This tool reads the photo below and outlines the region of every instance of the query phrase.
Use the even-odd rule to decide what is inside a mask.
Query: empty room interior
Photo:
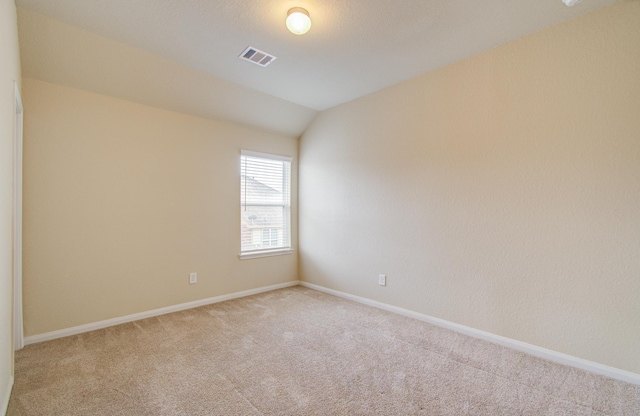
[[[441,0],[285,0],[97,1],[0,0],[0,335],[0,412],[9,415],[561,415],[640,415],[640,0],[542,0],[465,2]]]

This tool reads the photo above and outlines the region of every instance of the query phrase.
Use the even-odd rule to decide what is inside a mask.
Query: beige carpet
[[[9,406],[8,415],[548,415],[640,415],[640,387],[566,367],[421,322],[348,301],[299,286],[126,324],[27,347],[16,353],[15,385]]]

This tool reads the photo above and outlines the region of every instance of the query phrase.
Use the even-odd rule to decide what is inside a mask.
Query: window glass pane
[[[284,158],[275,156],[272,160],[268,155],[255,156],[254,152],[251,156],[243,154],[241,160],[241,252],[245,252],[283,248],[290,248],[290,162],[282,160]]]

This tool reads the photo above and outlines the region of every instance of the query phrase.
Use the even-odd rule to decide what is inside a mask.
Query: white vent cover
[[[243,59],[264,67],[268,66],[271,63],[278,58],[265,52],[249,46],[239,57]]]

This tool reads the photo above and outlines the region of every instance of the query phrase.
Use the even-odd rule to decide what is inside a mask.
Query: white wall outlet
[[[380,274],[378,280],[378,284],[381,286],[386,286],[386,275],[382,274]]]
[[[192,284],[198,283],[197,282],[197,273],[194,272],[189,274],[189,283]]]

